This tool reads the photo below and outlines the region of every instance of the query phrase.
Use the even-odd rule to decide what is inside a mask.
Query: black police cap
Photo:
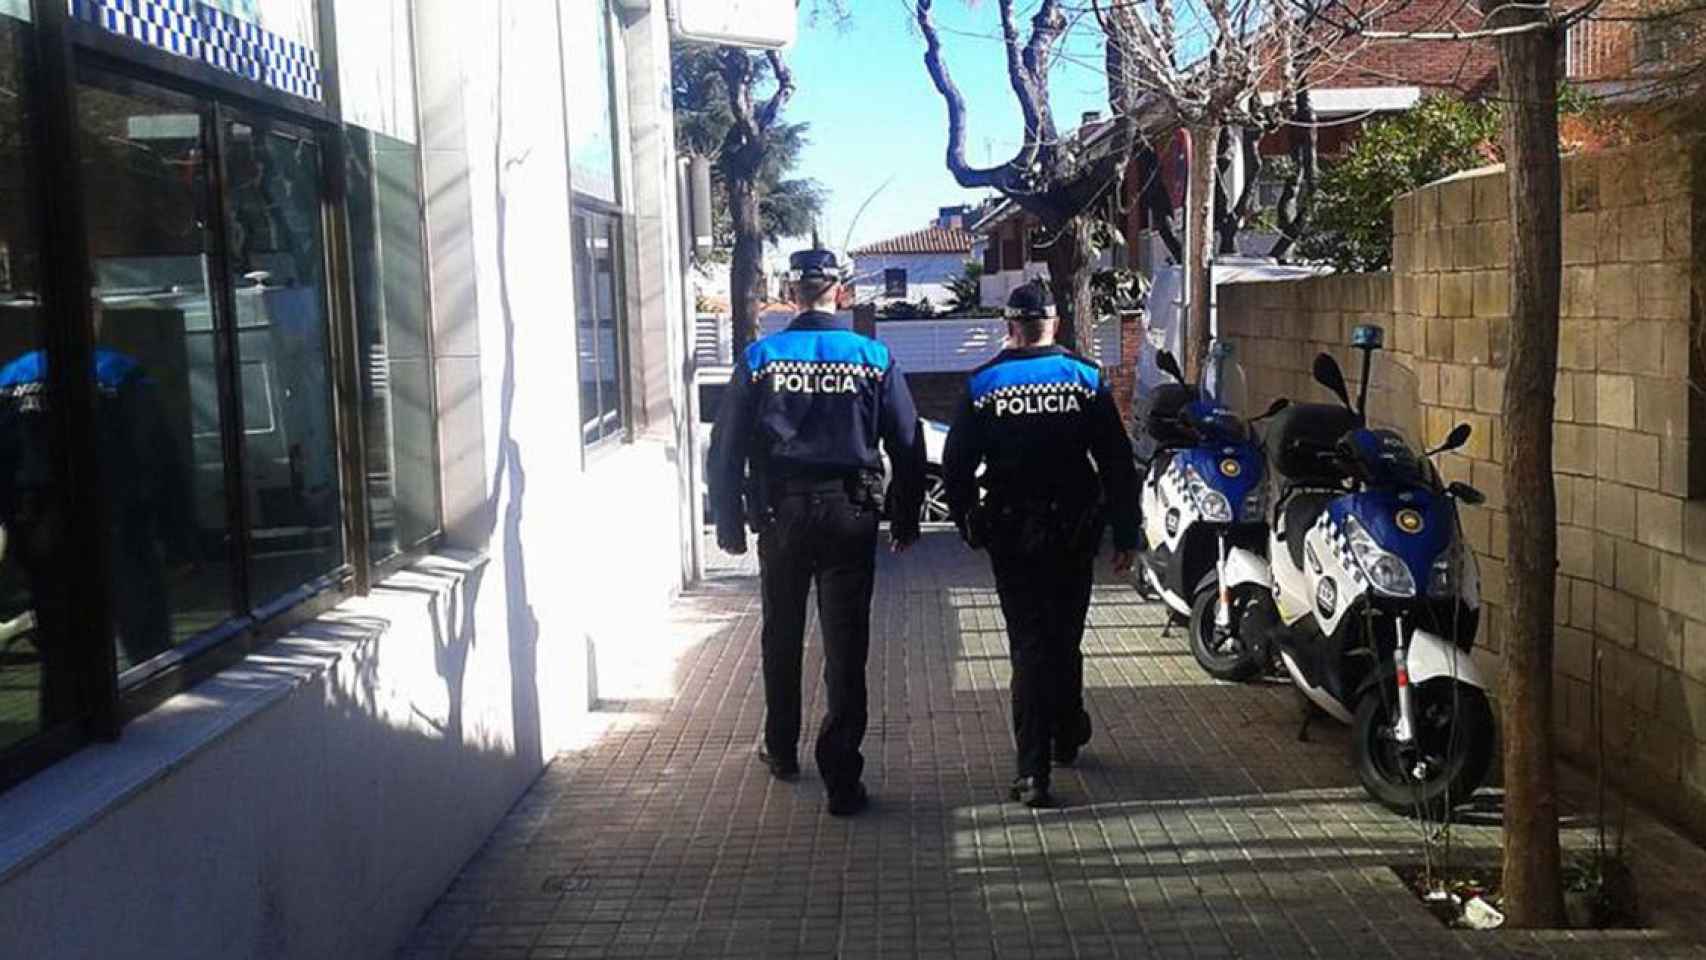
[[[1011,293],[1007,304],[1006,315],[1009,319],[1024,320],[1032,320],[1053,317],[1054,311],[1052,301],[1042,283],[1032,282],[1019,287]]]
[[[822,249],[809,249],[793,253],[790,257],[790,270],[798,279],[817,279],[840,280],[840,267],[834,252]]]

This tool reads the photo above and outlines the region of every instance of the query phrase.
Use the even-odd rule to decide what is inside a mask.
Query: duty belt
[[[770,491],[775,497],[829,493],[847,493],[854,476],[850,474],[843,476],[830,476],[783,478],[772,481]]]

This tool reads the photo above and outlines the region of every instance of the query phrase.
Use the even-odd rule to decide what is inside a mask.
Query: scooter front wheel
[[[1483,782],[1491,766],[1495,741],[1494,717],[1488,699],[1482,689],[1447,678],[1437,678],[1412,687],[1413,735],[1411,744],[1399,744],[1396,734],[1398,716],[1397,693],[1383,682],[1366,691],[1357,705],[1353,728],[1354,763],[1361,783],[1372,798],[1394,812],[1439,821],[1448,817],[1453,807],[1466,801]]]
[[[1194,597],[1189,620],[1189,630],[1192,654],[1203,670],[1213,677],[1222,681],[1240,683],[1252,680],[1263,672],[1266,666],[1264,659],[1242,634],[1251,605],[1260,599],[1254,592],[1261,589],[1253,584],[1240,584],[1231,588],[1229,602],[1231,607],[1230,627],[1223,629],[1216,625],[1218,584],[1211,582]]]

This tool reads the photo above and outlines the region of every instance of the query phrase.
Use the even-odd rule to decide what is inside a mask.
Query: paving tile
[[[903,557],[881,557],[873,619],[866,780],[877,802],[868,814],[847,822],[828,817],[814,770],[790,785],[771,780],[752,756],[763,714],[758,651],[759,608],[751,558],[721,558],[705,586],[680,599],[674,617],[705,638],[679,658],[672,700],[627,703],[608,733],[589,748],[559,757],[453,883],[401,952],[402,957],[1184,957],[1706,957],[1697,878],[1706,875],[1706,854],[1644,816],[1634,816],[1628,842],[1641,879],[1659,931],[1645,934],[1468,933],[1445,930],[1427,916],[1386,867],[1423,859],[1421,828],[1366,801],[1347,762],[1347,732],[1322,721],[1299,743],[1297,697],[1286,684],[1218,685],[1197,669],[1181,628],[1165,631],[1166,613],[1111,578],[1097,584],[1085,646],[1087,702],[1097,732],[1077,766],[1056,776],[1063,808],[1033,812],[1002,801],[1012,765],[1005,636],[985,561],[938,532]],[[1482,823],[1452,828],[1452,857],[1468,862],[1497,859],[1496,794]],[[805,758],[824,704],[816,613],[807,636]],[[1566,778],[1568,807],[1584,810],[1581,778]],[[1588,842],[1580,827],[1565,842]]]

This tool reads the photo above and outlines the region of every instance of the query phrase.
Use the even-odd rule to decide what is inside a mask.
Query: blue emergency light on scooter
[[[1259,552],[1265,548],[1266,471],[1262,451],[1244,414],[1245,381],[1228,342],[1212,343],[1199,385],[1187,384],[1175,357],[1163,350],[1157,356],[1157,366],[1175,381],[1154,387],[1143,429],[1155,447],[1140,494],[1146,547],[1140,559],[1140,577],[1190,628],[1192,652],[1206,671],[1220,679],[1245,680],[1265,669],[1270,659],[1241,642],[1230,594],[1221,588],[1232,548],[1241,547]],[[1285,408],[1280,400],[1258,421]]]
[[[1325,353],[1315,359],[1314,378],[1338,398],[1339,404],[1294,404],[1272,422],[1266,440],[1278,493],[1266,563],[1251,552],[1229,565],[1231,590],[1263,599],[1238,609],[1242,633],[1256,645],[1275,651],[1298,688],[1318,709],[1353,726],[1353,757],[1361,783],[1371,796],[1392,810],[1442,817],[1477,790],[1492,763],[1495,733],[1485,682],[1470,657],[1481,607],[1475,556],[1463,544],[1457,505],[1482,503],[1483,496],[1463,482],[1444,483],[1429,458],[1467,443],[1471,428],[1461,423],[1438,448],[1417,454],[1418,395],[1413,373],[1381,353],[1383,335],[1378,327],[1357,327],[1351,345],[1362,353],[1362,375],[1355,404],[1337,362]]]

